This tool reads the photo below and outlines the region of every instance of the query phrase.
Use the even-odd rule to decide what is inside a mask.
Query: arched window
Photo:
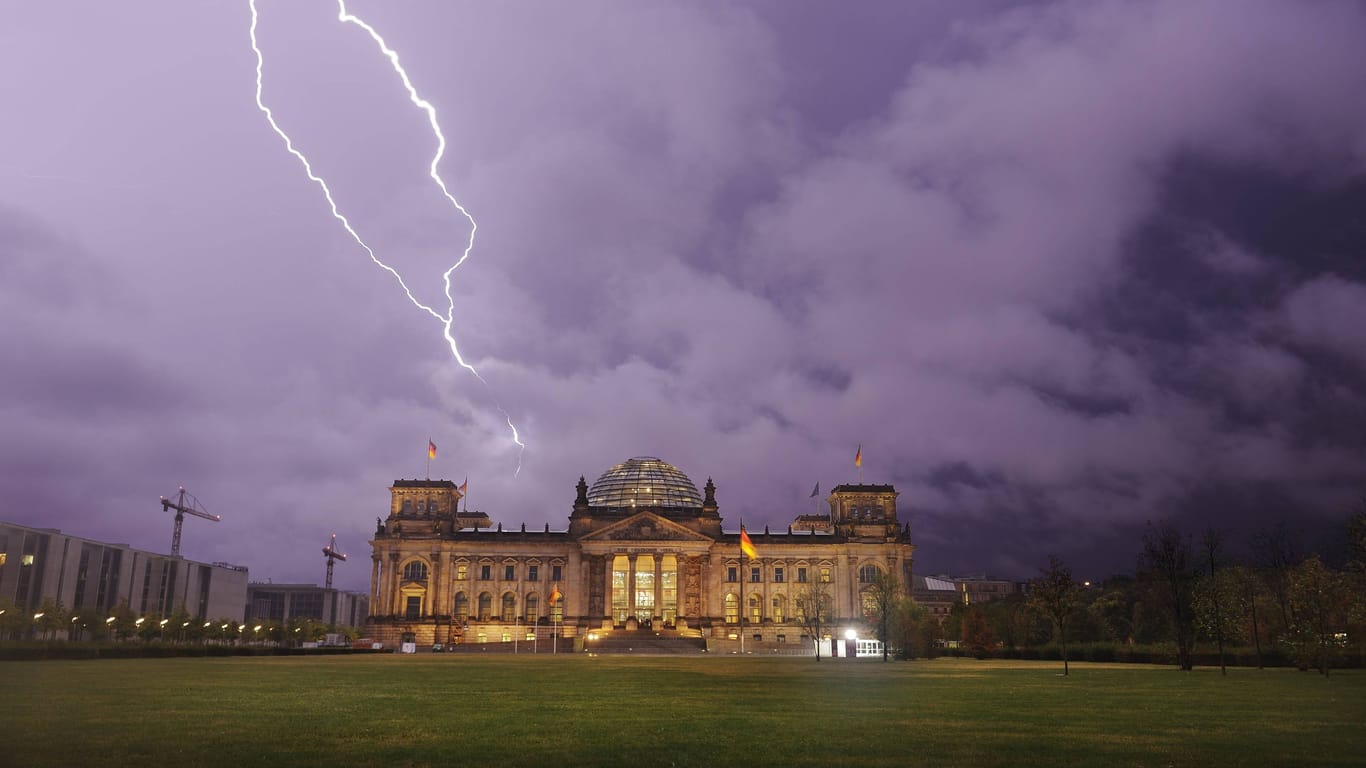
[[[403,569],[403,579],[411,581],[426,581],[428,572],[427,564],[419,560],[415,560],[406,564]]]
[[[488,621],[491,616],[491,593],[484,592],[479,595],[478,602],[478,618],[482,621]]]
[[[748,600],[749,606],[749,621],[754,624],[759,624],[762,620],[762,601],[759,595],[751,595]]]
[[[516,598],[515,594],[511,592],[506,592],[502,598],[502,604],[501,617],[502,621],[510,623],[516,621]]]
[[[786,618],[786,598],[780,595],[772,597],[771,604],[771,616],[774,622],[783,622]]]
[[[725,613],[725,624],[734,624],[738,623],[739,617],[739,608],[738,597],[734,594],[727,594],[724,599]]]
[[[539,603],[539,596],[533,593],[526,596],[525,601],[525,616],[524,620],[528,623],[533,623],[538,619]]]
[[[861,601],[863,612],[866,618],[871,620],[876,619],[879,613],[877,596],[872,588],[861,592]]]
[[[550,609],[552,621],[559,622],[563,621],[564,596],[561,592],[559,597],[551,601]]]
[[[462,591],[455,594],[454,603],[454,615],[457,620],[463,621],[468,618],[469,608],[469,601],[466,594]]]
[[[859,570],[859,581],[862,583],[871,583],[877,580],[880,573],[879,569],[874,565],[863,565]]]

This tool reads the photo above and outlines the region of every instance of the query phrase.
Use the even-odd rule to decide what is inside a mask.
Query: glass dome
[[[629,509],[637,507],[682,509],[701,509],[703,500],[694,483],[676,467],[655,457],[635,457],[617,465],[602,474],[589,490],[588,502],[591,507],[600,508]]]

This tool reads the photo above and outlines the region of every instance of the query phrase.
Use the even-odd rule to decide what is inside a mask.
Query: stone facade
[[[867,591],[877,573],[892,574],[899,585],[910,585],[914,549],[908,528],[896,518],[897,492],[889,485],[839,485],[828,495],[829,515],[802,515],[803,525],[778,532],[748,532],[758,557],[742,557],[739,532],[724,532],[712,482],[708,479],[702,495],[684,474],[661,460],[639,456],[609,470],[591,487],[580,477],[567,530],[508,528],[485,517],[459,511],[460,488],[447,480],[399,480],[392,485],[389,515],[377,521],[372,547],[370,615],[365,634],[385,644],[495,642],[554,634],[574,638],[599,629],[665,628],[721,639],[742,633],[768,641],[796,642],[803,635],[796,602],[819,579],[831,600],[831,626],[862,622]]]

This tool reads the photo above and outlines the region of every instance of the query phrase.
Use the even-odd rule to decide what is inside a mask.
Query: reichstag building
[[[448,480],[398,480],[392,485],[388,517],[378,520],[372,546],[371,600],[366,635],[386,644],[495,643],[553,634],[572,639],[613,632],[666,632],[717,640],[743,638],[768,643],[799,643],[804,637],[800,598],[818,582],[830,605],[829,625],[864,621],[870,587],[880,573],[890,573],[909,591],[913,556],[909,527],[898,522],[895,490],[891,485],[857,484],[836,486],[828,496],[828,514],[799,514],[785,531],[748,531],[754,556],[742,556],[740,531],[724,532],[714,485],[709,478],[701,491],[686,474],[659,458],[637,456],[608,469],[590,486],[581,476],[566,530],[506,527],[483,513],[460,510],[460,488]]]

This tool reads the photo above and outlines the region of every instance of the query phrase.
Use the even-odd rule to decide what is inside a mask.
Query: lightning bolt
[[[259,17],[256,0],[248,0],[251,13],[250,42],[257,59],[255,102],[276,134],[284,141],[287,151],[299,160],[308,176],[322,191],[333,216],[375,264],[393,276],[413,304],[442,324],[443,335],[456,362],[490,390],[487,380],[461,355],[452,330],[454,318],[454,300],[451,293],[451,274],[467,260],[474,246],[477,223],[471,214],[456,200],[439,174],[438,167],[446,149],[446,140],[440,128],[435,107],[420,96],[400,62],[398,53],[389,46],[373,27],[347,10],[344,0],[338,0],[338,21],[358,26],[367,33],[385,55],[400,78],[412,104],[426,113],[430,127],[437,140],[437,148],[429,167],[429,176],[436,184],[445,198],[470,224],[469,238],[459,259],[443,273],[444,292],[448,302],[444,314],[417,299],[399,272],[381,260],[356,231],[347,217],[341,213],[326,181],[315,173],[307,157],[295,147],[291,138],[280,126],[263,99],[263,82],[264,58],[258,43],[257,32]],[[520,473],[522,457],[526,447],[508,413],[495,398],[494,406],[504,418],[511,433],[513,442],[519,447],[516,475]]]

